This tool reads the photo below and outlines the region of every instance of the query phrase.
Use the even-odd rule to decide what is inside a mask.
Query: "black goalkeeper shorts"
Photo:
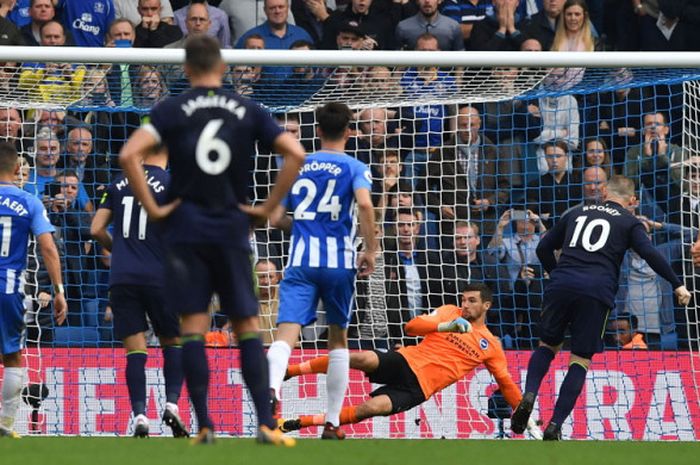
[[[379,359],[379,364],[377,369],[372,373],[368,375],[369,382],[379,384],[385,385],[371,392],[370,396],[375,397],[381,395],[387,395],[390,399],[392,403],[392,409],[391,414],[402,412],[410,409],[424,402],[426,398],[415,374],[404,357],[398,352],[393,351],[387,352],[383,352],[375,351]]]

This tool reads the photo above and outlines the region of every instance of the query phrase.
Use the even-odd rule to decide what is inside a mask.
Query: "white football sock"
[[[270,346],[267,353],[267,357],[269,368],[269,376],[270,388],[274,390],[277,399],[281,398],[280,394],[281,388],[288,365],[292,349],[285,341],[275,341]]]
[[[18,408],[20,404],[20,395],[24,382],[24,368],[9,367],[4,369],[2,389],[2,408],[0,411],[0,423],[8,429],[12,429]]]
[[[328,405],[326,415],[326,422],[330,422],[333,426],[339,426],[339,416],[341,411],[345,393],[349,382],[349,349],[334,349],[329,352],[329,360],[326,381],[327,397]]]

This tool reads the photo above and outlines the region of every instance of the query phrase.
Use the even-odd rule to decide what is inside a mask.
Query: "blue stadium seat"
[[[97,328],[85,327],[56,327],[54,330],[54,345],[59,346],[97,347],[99,344],[99,334]]]

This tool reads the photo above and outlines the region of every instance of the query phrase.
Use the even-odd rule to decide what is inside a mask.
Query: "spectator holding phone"
[[[79,207],[77,202],[80,184],[78,175],[72,169],[57,173],[50,183],[46,185],[44,198],[49,220],[56,229],[55,237],[65,246],[64,279],[69,318],[70,324],[79,324],[93,326],[97,326],[97,311],[94,266],[94,250],[90,230],[91,218],[90,214]]]
[[[51,130],[48,126],[43,126],[37,132],[35,139],[35,167],[30,170],[28,177],[29,180],[23,189],[41,198],[45,190],[46,184],[51,183],[58,172],[57,167],[60,158],[61,150],[61,145],[59,139]]]
[[[536,249],[542,235],[547,229],[540,217],[531,210],[509,209],[501,216],[494,235],[486,251],[507,267],[510,280],[514,291],[512,301],[508,302],[504,299],[501,310],[501,332],[503,344],[507,348],[517,348],[521,349],[532,348],[537,338],[535,331],[538,322],[542,296],[542,280],[544,273],[536,253]]]

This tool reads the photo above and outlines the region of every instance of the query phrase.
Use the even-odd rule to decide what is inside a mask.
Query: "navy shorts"
[[[387,352],[374,351],[379,358],[379,364],[376,370],[368,375],[369,381],[376,384],[384,384],[384,386],[378,388],[369,394],[372,398],[381,395],[387,395],[390,399],[392,403],[392,409],[391,414],[402,412],[410,409],[424,402],[426,399],[418,380],[415,374],[404,357],[398,352],[393,351]]]
[[[540,324],[540,339],[548,345],[555,346],[563,342],[568,327],[571,335],[571,352],[575,354],[590,354],[603,352],[603,339],[608,316],[610,311],[609,307],[599,300],[583,295],[567,291],[555,291],[545,292],[543,300],[543,307]]]
[[[11,354],[19,351],[23,348],[24,322],[24,295],[20,293],[16,293],[8,294],[0,293],[0,350],[3,355]]]
[[[185,244],[181,243],[168,246],[166,256],[166,304],[180,314],[206,313],[214,292],[218,294],[222,312],[232,319],[239,319],[258,316],[258,303],[254,290],[253,271],[250,254],[245,250],[217,244]]]
[[[172,307],[166,307],[163,288],[152,286],[124,285],[115,285],[110,288],[110,301],[114,317],[114,329],[115,337],[120,340],[132,335],[147,331],[149,319],[157,336],[170,338],[179,336],[179,319]]]
[[[346,328],[350,321],[356,271],[347,269],[329,268],[290,267],[285,270],[285,274],[279,288],[279,310],[277,323],[297,323],[303,326],[310,324],[316,320],[317,306],[320,297],[322,301],[327,323]]]

